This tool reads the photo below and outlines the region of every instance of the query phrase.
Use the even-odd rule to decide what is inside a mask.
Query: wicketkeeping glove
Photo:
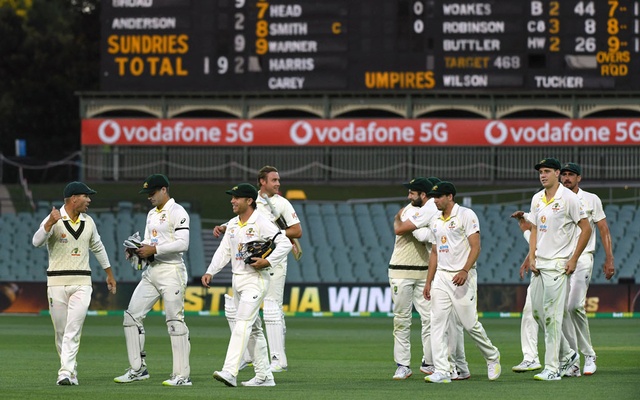
[[[269,256],[273,251],[276,247],[274,240],[281,232],[278,232],[274,237],[265,241],[253,241],[243,244],[242,248],[241,253],[244,258],[244,262],[247,264],[251,264],[255,262],[251,257],[263,258],[263,259]]]
[[[140,258],[135,251],[142,246],[142,239],[138,231],[122,243],[125,248],[125,258],[130,262],[133,269],[138,271],[143,269],[148,265],[150,261],[144,258]]]

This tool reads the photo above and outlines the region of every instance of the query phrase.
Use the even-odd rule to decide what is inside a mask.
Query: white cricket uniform
[[[47,246],[49,257],[49,265],[47,271],[47,278],[49,309],[55,333],[56,348],[60,358],[59,376],[72,377],[77,376],[76,365],[83,325],[90,303],[92,291],[92,284],[89,251],[93,252],[103,269],[110,268],[110,262],[94,221],[88,214],[81,213],[76,221],[72,221],[64,206],[60,208],[61,219],[54,224],[50,231],[46,232],[44,227],[49,215],[44,219],[32,239],[32,244],[36,247]]]
[[[491,342],[478,318],[477,311],[477,276],[475,264],[470,271],[465,284],[461,286],[454,285],[452,279],[464,266],[470,254],[468,236],[480,232],[478,219],[475,213],[471,209],[455,204],[449,217],[445,220],[441,214],[431,221],[431,227],[435,238],[434,247],[437,251],[437,268],[431,287],[432,310],[431,315],[431,339],[435,370],[444,374],[448,373],[450,367],[447,361],[447,345],[445,341],[447,326],[450,317],[453,312],[487,361],[496,361],[500,355],[499,350]]]
[[[287,264],[288,258],[286,257],[279,264],[272,266],[270,271],[271,279],[269,287],[265,298],[265,302],[263,312],[263,316],[267,332],[269,351],[272,358],[276,358],[279,365],[283,368],[288,367],[288,361],[286,355],[285,342],[286,328],[285,317],[283,309],[284,293],[287,270]],[[289,201],[277,193],[269,199],[275,209],[277,215],[283,218],[288,228],[301,223],[295,210]],[[262,213],[275,224],[276,217],[263,197],[259,195],[256,201],[257,205],[257,210]]]
[[[185,209],[172,198],[165,203],[162,209],[154,208],[148,212],[143,243],[156,247],[154,259],[142,273],[141,279],[133,293],[125,314],[125,336],[127,336],[127,330],[136,328],[140,336],[140,344],[127,337],[127,342],[131,367],[135,371],[140,369],[144,350],[144,335],[143,320],[158,300],[162,297],[169,335],[172,342],[173,364],[173,374],[186,378],[190,377],[188,328],[184,320],[184,302],[185,292],[188,281],[188,275],[183,256],[189,247],[189,234],[190,218]]]
[[[566,301],[567,277],[565,270],[566,263],[572,255],[577,244],[579,219],[585,218],[579,200],[575,193],[560,184],[554,198],[549,200],[545,199],[545,189],[533,195],[529,217],[529,221],[536,226],[537,233],[536,256],[536,267],[540,272],[541,289],[532,293],[532,305],[534,317],[545,334],[545,369],[556,372],[560,371],[560,360],[568,360],[574,354],[562,332],[562,322]]]
[[[262,214],[254,211],[245,223],[241,223],[237,215],[227,223],[227,228],[220,244],[213,256],[206,273],[214,276],[231,261],[232,275],[233,300],[236,310],[235,324],[231,335],[223,368],[227,372],[237,377],[243,353],[247,350],[250,340],[255,347],[248,352],[254,356],[253,362],[257,379],[263,379],[273,376],[269,368],[269,357],[267,351],[267,345],[259,316],[259,310],[268,290],[270,282],[270,268],[264,269],[256,269],[244,262],[246,255],[241,252],[243,244],[253,241],[265,241],[275,237],[276,247],[266,259],[273,265],[281,264],[292,247],[291,243],[284,234],[279,234],[279,228]]]
[[[569,279],[566,311],[563,321],[563,333],[568,341],[571,348],[578,350],[585,356],[596,356],[591,341],[589,325],[584,305],[593,269],[593,257],[596,246],[596,223],[606,218],[600,198],[595,194],[579,189],[577,194],[592,230],[587,246],[578,260],[576,269]]]
[[[522,311],[521,326],[521,345],[524,361],[529,361],[539,363],[538,348],[538,334],[539,328],[538,324],[533,316],[532,298],[536,292],[542,290],[542,283],[540,277],[532,273],[530,276],[530,282],[528,287],[524,306]],[[528,244],[531,232],[528,230],[522,233]],[[524,213],[524,218],[528,220],[528,213]]]

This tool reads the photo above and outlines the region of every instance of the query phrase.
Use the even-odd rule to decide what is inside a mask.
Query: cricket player
[[[591,229],[577,195],[560,184],[559,179],[561,164],[556,158],[545,158],[535,165],[543,189],[533,196],[529,216],[531,224],[531,232],[528,257],[530,270],[541,277],[541,290],[532,293],[533,316],[545,333],[545,367],[542,372],[535,375],[534,379],[544,381],[560,380],[562,376],[578,359],[577,353],[571,349],[562,332],[562,324],[566,301],[567,277],[575,272],[578,259],[585,248],[591,234]]]
[[[563,321],[563,333],[572,348],[581,352],[585,359],[583,373],[590,376],[596,372],[596,355],[591,342],[589,325],[584,305],[592,274],[596,239],[595,229],[597,225],[605,254],[605,262],[603,268],[606,279],[610,279],[615,272],[612,248],[612,240],[606,218],[600,198],[595,194],[582,190],[579,186],[582,170],[578,164],[570,162],[563,165],[560,170],[562,183],[565,187],[577,194],[587,218],[591,231],[587,245],[577,261],[576,270],[570,276],[568,284],[569,289],[567,298],[566,311]],[[566,372],[564,376],[580,376],[580,359]]]
[[[49,265],[47,271],[47,296],[49,300],[49,309],[55,332],[56,348],[60,358],[60,369],[58,370],[57,385],[78,385],[76,357],[78,353],[83,326],[91,300],[92,284],[89,251],[93,252],[105,272],[108,289],[112,294],[116,294],[116,284],[105,247],[102,242],[93,218],[86,213],[91,202],[90,195],[97,193],[82,182],[71,182],[63,189],[64,205],[59,209],[53,207],[50,213],[42,222],[32,238],[32,244],[36,247],[47,246],[49,257]]]
[[[170,378],[161,383],[165,386],[191,386],[189,357],[190,351],[189,330],[184,320],[184,298],[188,277],[183,255],[189,249],[189,230],[190,218],[186,210],[169,195],[169,179],[163,174],[153,174],[146,179],[139,193],[146,195],[153,206],[147,216],[143,245],[137,252],[139,257],[150,261],[149,266],[143,271],[141,279],[133,293],[124,316],[123,323],[128,357],[130,365],[124,374],[113,379],[117,383],[129,383],[149,379],[144,350],[145,338],[143,320],[156,302],[162,297],[164,306],[168,333],[170,338],[173,358],[173,369]]]
[[[285,285],[288,260],[286,256],[283,261],[270,269],[271,282],[263,304],[263,316],[268,342],[271,363],[270,365],[271,371],[276,373],[288,370],[288,363],[285,343],[286,329],[283,307]],[[257,210],[274,222],[280,218],[287,227],[283,231],[286,237],[293,240],[302,237],[302,226],[295,210],[289,201],[279,194],[280,184],[279,172],[275,167],[267,165],[260,169],[257,180],[258,186]],[[236,314],[234,303],[229,295],[225,295],[225,314],[231,327]],[[243,357],[243,362],[240,367],[240,371],[252,361],[253,356],[247,352]],[[219,237],[227,227],[223,225],[214,227],[214,236]],[[272,205],[275,211],[271,209]]]
[[[268,291],[271,277],[270,268],[281,263],[292,247],[290,240],[280,232],[277,226],[261,213],[256,211],[258,191],[252,184],[242,183],[225,192],[231,196],[232,209],[237,216],[229,221],[221,243],[216,251],[206,272],[201,279],[203,286],[208,287],[213,277],[230,262],[233,274],[232,285],[234,295],[232,299],[236,310],[235,318],[224,364],[222,371],[215,371],[213,375],[215,379],[231,387],[237,387],[236,380],[240,366],[243,361],[243,355],[251,344],[249,354],[253,355],[253,364],[256,375],[251,380],[242,382],[242,386],[275,386],[275,381],[270,366],[266,340],[263,333],[259,312],[260,307]],[[249,264],[243,249],[249,242],[273,240],[275,247],[266,257],[252,257]]]
[[[450,319],[454,313],[464,328],[473,340],[487,362],[487,372],[489,380],[497,380],[501,373],[500,353],[497,347],[492,344],[478,318],[477,311],[477,283],[476,262],[480,252],[480,229],[477,216],[470,208],[462,207],[455,203],[456,188],[451,182],[441,182],[433,186],[428,195],[433,196],[436,205],[441,214],[435,216],[430,223],[434,238],[433,245],[430,256],[428,278],[423,292],[425,298],[432,301],[431,314],[431,338],[435,372],[424,379],[428,382],[437,383],[451,383],[451,377],[447,356],[446,331]]]

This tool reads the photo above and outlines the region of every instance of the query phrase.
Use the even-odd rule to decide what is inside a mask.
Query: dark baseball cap
[[[64,189],[63,194],[64,198],[67,198],[76,195],[84,194],[89,195],[96,194],[97,192],[95,190],[91,189],[85,184],[83,182],[75,181],[68,184]]]
[[[581,175],[581,168],[578,164],[570,162],[564,164],[561,169],[561,173],[565,171],[573,172],[577,175]]]
[[[545,167],[550,168],[557,170],[561,169],[561,165],[559,161],[555,158],[545,158],[547,159],[542,159],[539,163],[535,165],[535,169],[538,170],[541,168]]]
[[[428,195],[433,196],[438,196],[451,194],[455,196],[456,194],[456,189],[452,182],[442,181],[432,187],[428,194]]]
[[[234,196],[238,197],[251,198],[254,200],[256,200],[258,196],[258,192],[255,186],[251,184],[247,183],[240,183],[224,193]]]
[[[161,174],[154,174],[147,177],[143,184],[143,188],[138,192],[141,194],[147,194],[152,193],[164,187],[169,187],[169,180],[165,175]]]
[[[403,183],[403,185],[410,190],[414,191],[418,191],[428,193],[434,185],[441,181],[435,177],[423,178],[425,177],[417,177],[406,183]]]

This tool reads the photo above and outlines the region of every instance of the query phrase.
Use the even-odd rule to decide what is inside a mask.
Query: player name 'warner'
[[[268,41],[269,53],[312,53],[317,52],[317,41]]]
[[[500,50],[500,40],[496,39],[443,39],[443,51],[498,51]]]

